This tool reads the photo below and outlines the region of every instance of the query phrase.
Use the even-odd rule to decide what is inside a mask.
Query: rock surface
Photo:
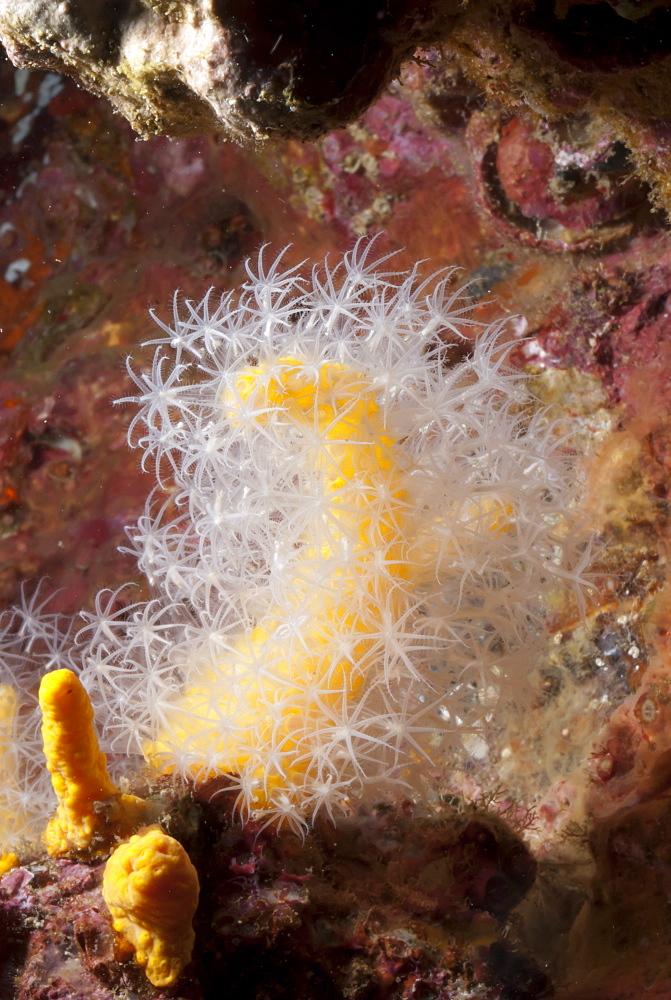
[[[412,0],[395,0],[381,7],[375,0],[329,5],[310,0],[256,0],[126,0],[112,5],[104,0],[73,0],[49,5],[39,0],[9,0],[0,12],[0,37],[15,65],[44,68],[70,74],[94,93],[106,95],[139,133],[181,136],[222,132],[243,139],[295,136],[307,139],[356,117],[368,106],[417,46],[435,35],[447,18],[450,7],[433,1],[419,9]]]

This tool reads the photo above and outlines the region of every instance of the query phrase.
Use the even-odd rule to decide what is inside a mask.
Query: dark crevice
[[[233,29],[237,37],[240,55],[250,68],[256,68],[265,74],[269,69],[278,69],[297,100],[314,106],[331,101],[345,90],[359,71],[378,56],[374,49],[368,50],[374,41],[376,47],[384,40],[385,27],[393,24],[386,5],[374,0],[345,0],[341,4],[308,4],[294,0],[279,4],[274,0],[217,0],[215,10],[221,22]]]
[[[657,8],[637,20],[629,20],[621,17],[610,3],[578,3],[569,7],[563,16],[559,16],[555,7],[546,0],[538,0],[531,13],[525,13],[518,22],[521,26],[542,36],[561,59],[584,71],[615,72],[624,69],[640,68],[671,54],[671,6]]]

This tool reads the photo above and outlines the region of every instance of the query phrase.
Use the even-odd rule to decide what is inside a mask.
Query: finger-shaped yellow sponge
[[[198,903],[199,885],[196,871],[182,845],[156,825],[142,829],[114,851],[106,865],[103,880],[103,896],[112,915],[114,928],[134,949],[137,962],[145,968],[147,977],[154,986],[165,987],[174,982],[190,959],[194,940],[192,921]]]
[[[57,810],[48,823],[44,838],[49,853],[54,855],[107,849],[112,838],[126,836],[143,820],[144,802],[134,796],[121,794],[109,776],[105,755],[99,746],[93,723],[93,710],[88,694],[75,674],[66,668],[47,673],[41,680],[39,700],[43,718],[42,731],[45,757],[58,801]]]

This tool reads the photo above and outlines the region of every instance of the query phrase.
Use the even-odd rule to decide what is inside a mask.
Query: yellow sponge
[[[106,865],[103,880],[103,896],[112,915],[114,928],[133,948],[138,963],[145,968],[147,977],[154,986],[165,987],[174,982],[190,959],[194,940],[192,921],[198,903],[199,885],[196,871],[183,847],[157,825],[142,829],[114,851]]]
[[[43,717],[42,732],[46,760],[58,802],[57,810],[48,823],[44,838],[49,853],[55,855],[108,849],[111,838],[127,836],[141,821],[144,815],[145,803],[134,796],[121,794],[109,777],[105,755],[99,746],[93,723],[93,710],[88,694],[75,674],[66,668],[45,674],[40,685],[39,700]]]

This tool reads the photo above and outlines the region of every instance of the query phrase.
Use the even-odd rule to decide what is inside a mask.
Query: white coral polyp
[[[581,590],[587,551],[574,508],[576,476],[545,413],[531,407],[523,379],[506,364],[500,326],[482,328],[471,317],[471,303],[451,287],[452,271],[428,278],[386,271],[362,242],[335,267],[315,269],[310,280],[260,256],[240,294],[189,304],[159,340],[151,373],[134,374],[141,408],[130,429],[131,440],[156,464],[158,481],[172,485],[167,503],[156,493],[131,538],[141,566],[160,594],[168,618],[155,626],[144,624],[144,643],[128,623],[119,667],[130,663],[125,690],[134,709],[134,735],[154,764],[184,774],[231,773],[240,812],[301,825],[317,808],[340,809],[372,786],[408,780],[412,769],[440,764],[461,728],[478,728],[500,690],[524,684],[532,641],[544,621],[543,594],[559,585]],[[342,472],[355,448],[358,465],[381,441],[391,473]],[[361,434],[349,423],[341,441],[329,430],[364,397],[371,399]],[[447,345],[474,335],[471,358],[450,365]],[[330,383],[297,418],[295,400],[321,380]],[[127,730],[126,710],[114,715],[121,739]],[[352,383],[345,390],[333,388],[334,373]]]
[[[139,389],[128,439],[143,450],[143,467],[155,466],[158,484],[129,540],[156,596],[119,616],[109,612],[115,596],[101,595],[80,636],[83,682],[91,694],[107,750],[125,757],[143,753],[155,767],[198,778],[227,772],[241,815],[302,827],[321,808],[333,815],[366,792],[413,781],[412,773],[441,766],[464,732],[480,731],[502,691],[522,689],[544,618],[544,599],[552,589],[570,587],[580,599],[590,549],[576,507],[576,472],[547,413],[532,405],[523,377],[508,365],[501,326],[484,327],[473,320],[470,302],[451,287],[451,270],[422,281],[417,272],[394,274],[363,241],[335,267],[314,268],[311,280],[260,255],[240,293],[176,307],[172,328],[163,325],[150,372],[129,370]],[[451,361],[450,345],[473,341],[468,360]]]

